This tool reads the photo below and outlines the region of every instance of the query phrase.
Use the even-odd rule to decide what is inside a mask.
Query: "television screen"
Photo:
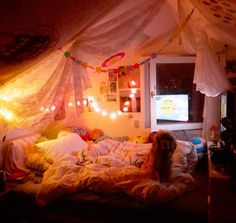
[[[156,98],[156,119],[159,120],[179,121],[188,121],[189,117],[189,111],[188,94],[172,94],[166,95],[157,95]]]

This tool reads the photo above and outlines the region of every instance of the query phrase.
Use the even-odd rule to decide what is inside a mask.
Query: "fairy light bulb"
[[[130,103],[131,102],[127,101],[123,104],[126,106],[130,105]]]
[[[81,102],[79,101],[77,101],[77,105],[80,106],[81,104]]]
[[[135,94],[137,91],[135,88],[132,88],[131,91],[131,93]]]
[[[128,107],[124,107],[123,110],[125,112],[127,112],[128,111]]]
[[[129,96],[131,98],[135,98],[135,96],[132,92]]]
[[[101,114],[104,116],[107,116],[107,113],[104,109]]]
[[[116,115],[120,115],[118,116],[122,115],[122,113],[119,109],[116,113],[118,114]]]
[[[52,111],[54,111],[56,108],[55,104],[54,106],[53,104],[50,109]]]
[[[137,83],[133,80],[130,82],[131,86],[135,86],[136,84]]]
[[[114,120],[114,118],[115,120],[117,116],[116,113],[112,112],[111,114],[110,112],[110,118]]]
[[[101,110],[99,107],[96,107],[95,110],[95,112],[99,113]]]
[[[88,96],[87,98],[89,102],[95,101],[94,100],[94,98],[92,96]]]
[[[83,104],[85,107],[88,103],[86,99],[83,100]]]
[[[71,107],[73,106],[73,103],[72,102],[68,102],[68,106]]]

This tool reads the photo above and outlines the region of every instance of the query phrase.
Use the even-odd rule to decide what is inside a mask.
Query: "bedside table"
[[[230,186],[230,176],[224,173],[215,170],[211,161],[209,146],[213,144],[213,143],[214,142],[211,141],[207,142],[208,154],[208,160],[209,182],[209,209],[208,218],[210,223],[218,223],[222,222],[226,223],[227,222],[231,223],[232,222],[236,222],[236,192],[233,192],[232,188]]]

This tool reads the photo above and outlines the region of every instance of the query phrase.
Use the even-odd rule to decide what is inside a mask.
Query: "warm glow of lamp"
[[[7,110],[0,109],[0,114],[7,120],[12,120],[13,119],[13,115],[11,111],[7,111]]]
[[[5,96],[0,96],[0,99],[4,100],[2,101],[10,102],[11,100],[9,97]]]

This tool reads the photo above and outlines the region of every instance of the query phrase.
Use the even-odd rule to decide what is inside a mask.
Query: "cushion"
[[[58,133],[57,138],[59,138],[72,134],[72,132],[64,130],[62,130]]]
[[[194,145],[202,143],[201,138],[197,137],[193,137],[191,140],[193,144],[196,144]]]
[[[172,166],[175,172],[192,172],[194,169],[198,161],[198,156],[193,144],[190,142],[179,140],[177,140],[177,146],[172,158],[173,163]]]
[[[79,151],[84,148],[87,148],[88,144],[84,141],[83,141],[79,135],[75,133],[71,133],[71,134],[52,140],[47,141],[45,142],[37,143],[36,145],[44,156],[48,159],[53,161],[53,162],[59,159],[66,154],[70,154],[75,153]]]

